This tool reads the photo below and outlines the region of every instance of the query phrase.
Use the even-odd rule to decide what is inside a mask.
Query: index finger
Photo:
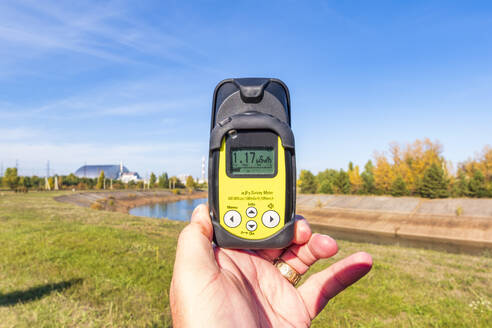
[[[311,228],[305,218],[299,215],[295,215],[295,220],[294,235],[293,244],[303,245],[308,242],[312,234]],[[278,258],[286,249],[265,249],[263,250],[258,250],[257,254],[269,261],[272,261]]]
[[[329,300],[361,278],[370,271],[372,264],[372,257],[368,254],[364,252],[358,252],[348,257],[333,264],[329,267],[320,272],[314,274],[307,279],[298,289],[299,292],[310,315],[313,320],[325,306]]]

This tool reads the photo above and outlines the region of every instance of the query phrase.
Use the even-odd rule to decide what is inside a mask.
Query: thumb
[[[190,225],[193,225],[194,228],[198,228],[203,235],[209,240],[209,244],[212,240],[213,234],[213,229],[209,212],[209,207],[205,204],[199,204],[195,209],[192,214],[190,221]]]
[[[192,215],[190,224],[185,227],[180,234],[177,245],[175,265],[174,269],[175,273],[178,271],[208,273],[212,274],[217,272],[219,269],[215,259],[212,243],[213,230],[209,213],[208,205],[203,204],[196,207]]]

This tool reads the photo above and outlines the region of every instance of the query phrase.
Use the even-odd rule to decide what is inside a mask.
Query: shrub
[[[96,201],[97,202],[93,202],[90,206],[91,209],[99,210],[103,210],[104,208],[102,204],[100,202]]]
[[[18,173],[17,168],[7,168],[5,172],[3,179],[2,177],[3,184],[13,190],[14,190],[18,187],[20,179],[18,175]]]
[[[314,194],[317,190],[317,185],[316,180],[314,176],[310,171],[306,170],[301,170],[299,182],[300,193],[310,194]]]
[[[319,193],[328,194],[333,194],[333,187],[331,182],[324,180],[326,181],[322,181],[319,188]]]
[[[456,216],[461,216],[463,213],[463,209],[460,205],[459,207],[457,207],[455,212],[456,214]]]

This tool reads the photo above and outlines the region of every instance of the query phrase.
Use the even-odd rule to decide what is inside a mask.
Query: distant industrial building
[[[130,172],[122,163],[119,165],[85,165],[76,170],[75,175],[80,178],[98,178],[102,170],[106,178],[114,180],[118,180],[119,179],[126,183],[130,181],[137,181],[141,180],[141,179],[137,172]]]
[[[128,183],[128,182],[132,181],[136,182],[142,180],[138,173],[136,172],[125,172],[121,174],[119,179],[124,183]]]

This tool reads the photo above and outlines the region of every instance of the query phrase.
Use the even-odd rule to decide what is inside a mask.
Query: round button
[[[280,217],[278,213],[272,210],[268,210],[270,211],[266,211],[262,216],[262,224],[269,228],[273,228],[277,226],[278,225],[280,221]]]
[[[246,211],[246,215],[251,218],[255,217],[257,214],[257,209],[254,207],[248,207]]]
[[[257,228],[257,223],[255,221],[251,220],[246,223],[246,226],[249,231],[255,231]]]
[[[228,227],[233,228],[237,227],[241,222],[241,217],[240,213],[234,210],[229,210],[231,211],[226,212],[223,219],[224,219],[224,222]]]

